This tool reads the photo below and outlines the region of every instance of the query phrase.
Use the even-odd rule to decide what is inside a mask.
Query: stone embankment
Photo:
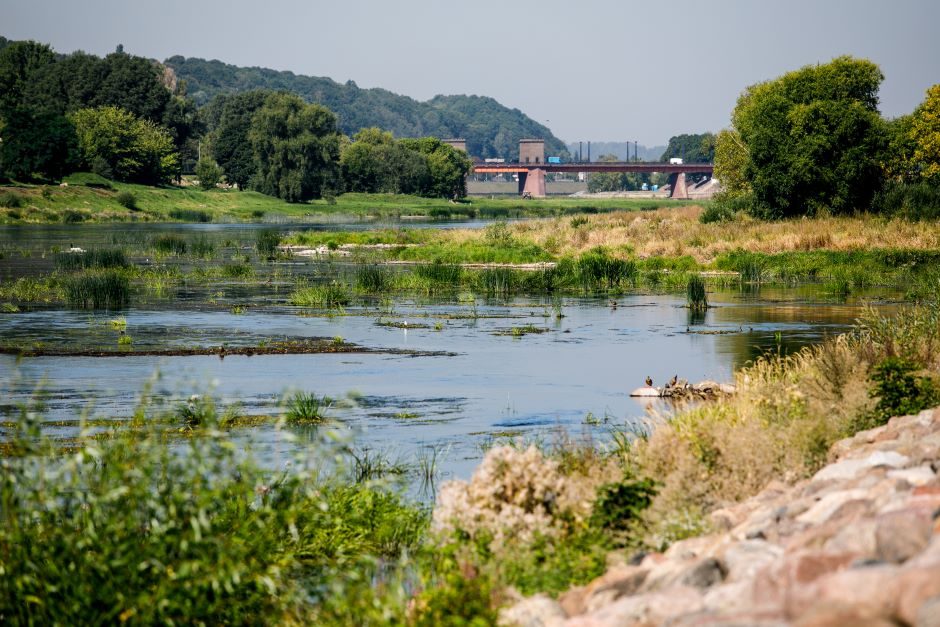
[[[777,626],[791,625],[805,627],[907,625],[921,627],[940,626],[940,425],[940,408],[893,419],[886,425],[835,443],[830,452],[830,462],[811,478],[792,485],[774,482],[750,500],[710,514],[716,534],[679,541],[664,552],[637,556],[631,563],[613,567],[604,575],[583,587],[571,589],[556,600],[540,596],[523,600],[502,612],[501,621],[505,625],[588,627],[639,625],[671,625],[684,627]]]

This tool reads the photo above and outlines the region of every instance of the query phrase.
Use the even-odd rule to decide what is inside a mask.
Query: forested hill
[[[518,140],[524,138],[545,138],[547,155],[565,155],[567,147],[547,129],[518,110],[505,107],[492,98],[476,96],[438,96],[425,103],[378,88],[360,89],[352,80],[343,85],[328,78],[297,75],[291,72],[254,67],[239,67],[212,60],[174,56],[163,62],[176,72],[178,78],[186,81],[188,94],[199,106],[206,105],[216,94],[242,92],[257,89],[283,90],[296,93],[308,101],[323,104],[338,114],[342,131],[350,136],[362,128],[375,126],[390,131],[397,137],[435,136],[441,138],[461,137],[467,139],[469,154],[479,157],[500,157],[514,160],[518,155]]]

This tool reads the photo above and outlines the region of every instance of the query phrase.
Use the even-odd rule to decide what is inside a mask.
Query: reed
[[[67,303],[73,307],[111,310],[120,309],[128,305],[130,300],[130,288],[128,279],[125,275],[115,271],[104,272],[66,277],[63,282]]]
[[[58,253],[55,258],[55,266],[58,270],[67,271],[72,271],[88,269],[113,268],[127,268],[130,264],[123,249],[93,249],[88,251]]]
[[[697,311],[705,311],[708,307],[705,281],[700,275],[692,274],[688,279],[686,293],[687,291],[687,304],[690,309]]]
[[[323,423],[329,419],[327,413],[332,405],[332,400],[325,396],[318,396],[313,393],[299,391],[286,398],[284,416],[286,423],[295,425]]]

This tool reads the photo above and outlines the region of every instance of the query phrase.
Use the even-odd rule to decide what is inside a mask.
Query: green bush
[[[876,212],[891,216],[899,216],[914,220],[934,220],[940,218],[940,185],[924,181],[913,183],[890,182],[877,194],[873,201],[872,206]]]
[[[626,479],[620,483],[606,484],[598,489],[591,517],[591,524],[611,537],[614,541],[619,543],[625,540],[643,511],[649,507],[657,492],[656,483],[649,479]]]
[[[702,211],[699,217],[699,221],[704,224],[719,222],[724,222],[733,220],[739,211],[746,211],[750,199],[742,197],[736,197],[738,198],[716,199]]]
[[[204,190],[210,190],[215,188],[222,179],[223,173],[222,169],[213,159],[203,158],[197,164],[195,170],[195,174],[199,181],[200,188]]]
[[[4,192],[0,194],[0,207],[7,208],[21,208],[25,204],[21,196],[12,192]]]
[[[940,391],[931,378],[914,376],[917,366],[911,361],[897,357],[888,357],[874,367],[871,379],[874,385],[870,393],[872,397],[877,397],[878,401],[871,419],[873,426],[884,424],[893,416],[915,414],[940,403]]]
[[[126,191],[120,191],[115,197],[116,202],[130,211],[138,211],[137,200],[133,193]]]

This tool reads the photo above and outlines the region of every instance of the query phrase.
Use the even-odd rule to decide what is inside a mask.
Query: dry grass
[[[689,206],[644,212],[631,211],[584,216],[574,223],[570,217],[525,221],[509,224],[509,231],[518,241],[536,243],[555,255],[577,255],[598,246],[604,246],[614,252],[631,253],[640,257],[689,255],[701,264],[709,264],[720,254],[739,249],[770,254],[792,251],[827,250],[844,251],[868,249],[940,249],[940,223],[887,219],[874,216],[809,218],[767,222],[741,217],[731,222],[703,224],[698,221],[702,207]],[[443,240],[458,244],[482,241],[486,231],[456,230],[440,234]]]

